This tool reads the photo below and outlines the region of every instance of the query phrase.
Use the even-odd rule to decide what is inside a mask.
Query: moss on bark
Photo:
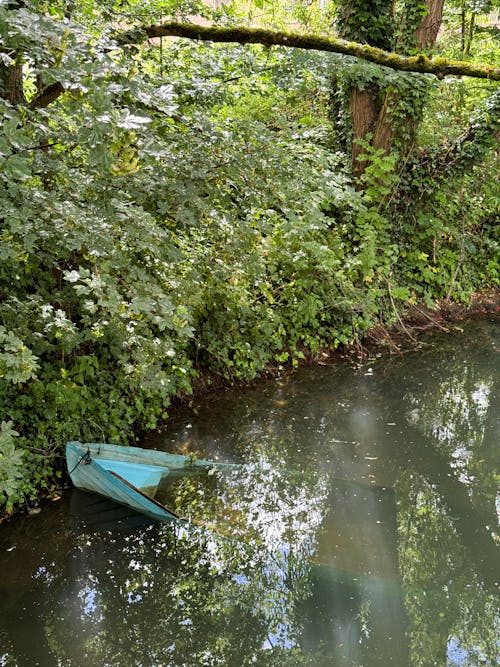
[[[198,40],[228,43],[251,44],[260,44],[266,46],[281,46],[342,54],[360,58],[395,70],[428,74],[441,78],[448,76],[466,76],[500,81],[500,68],[487,64],[482,64],[438,58],[434,59],[422,54],[406,57],[364,44],[328,37],[306,35],[290,32],[277,32],[252,28],[226,28],[211,26],[201,26],[193,24],[169,22],[123,32],[116,35],[116,42],[121,46],[143,43],[149,39],[172,36]]]

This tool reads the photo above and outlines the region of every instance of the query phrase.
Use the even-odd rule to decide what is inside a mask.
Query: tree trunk
[[[466,37],[466,9],[465,0],[462,0],[461,13],[461,53],[465,53]]]
[[[465,53],[468,55],[470,52],[474,35],[475,29],[475,19],[476,15],[474,11],[472,11],[470,20],[469,27],[468,35],[465,48]]]
[[[353,134],[352,159],[353,173],[358,183],[367,163],[359,162],[359,155],[367,150],[359,143],[369,141],[374,149],[380,149],[387,155],[396,145],[400,153],[406,153],[413,144],[416,131],[418,127],[418,119],[420,108],[416,107],[413,115],[408,114],[406,122],[396,121],[396,112],[401,99],[401,94],[391,89],[385,92],[376,86],[359,89],[353,81],[349,102]],[[420,23],[413,33],[413,44],[420,52],[432,49],[436,41],[442,20],[444,0],[427,0],[426,4],[427,10]],[[374,26],[380,29],[380,17],[374,11],[373,3],[365,2],[366,14],[370,16]],[[356,34],[357,29],[355,25],[348,28],[343,25],[343,30],[347,35]],[[354,20],[343,6],[343,16],[346,21]],[[387,8],[383,8],[378,11],[386,16]],[[380,102],[381,92],[384,100]],[[379,42],[380,35],[376,34]]]
[[[20,54],[8,49],[4,48],[3,53],[13,60],[12,64],[5,64],[0,57],[0,98],[5,100],[16,106],[25,103],[25,99],[23,87],[23,73]],[[12,11],[24,8],[25,0],[12,0],[6,3],[6,9]]]
[[[429,0],[426,2],[427,12],[423,18],[420,25],[414,33],[414,39],[416,47],[421,51],[431,50],[434,46],[441,26],[444,4],[444,0]]]
[[[378,112],[374,101],[376,97],[374,90],[368,89],[361,90],[354,86],[351,91],[350,102],[350,107],[353,131],[353,136],[356,138],[364,137],[373,132],[377,122]],[[359,156],[367,151],[358,141],[353,140],[352,147],[352,164],[354,174],[357,180],[363,173],[366,167],[366,162],[359,160]]]
[[[373,137],[372,144],[375,149],[382,149],[385,154],[389,153],[393,147],[394,140],[398,133],[394,121],[390,116],[391,110],[397,103],[401,97],[397,93],[389,92],[386,95],[382,106],[378,115],[375,131]]]
[[[18,65],[18,64],[7,66],[0,64],[0,97],[15,106],[25,103],[25,100],[23,88],[23,76],[22,65]]]

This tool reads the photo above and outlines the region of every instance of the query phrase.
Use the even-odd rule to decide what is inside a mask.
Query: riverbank
[[[432,310],[422,304],[409,306],[407,313],[389,325],[380,323],[365,332],[364,336],[345,346],[341,346],[334,350],[322,349],[319,354],[314,354],[307,348],[302,349],[303,358],[297,360],[297,366],[309,366],[329,364],[346,357],[355,357],[359,360],[380,354],[381,350],[393,354],[399,354],[418,345],[423,335],[436,330],[451,331],[451,326],[464,319],[500,313],[500,288],[491,288],[472,295],[470,302],[466,304],[443,300],[436,303],[436,308]],[[294,364],[270,364],[258,378],[250,382],[246,382],[236,379],[229,380],[206,370],[200,370],[200,376],[193,381],[193,392],[189,395],[174,397],[169,412],[170,416],[178,409],[198,400],[238,387],[255,386],[277,375],[285,374],[293,370]]]
[[[155,429],[137,431],[135,438],[136,442],[147,442],[153,434],[159,432],[189,406],[198,402],[216,400],[221,394],[230,390],[254,387],[264,384],[274,377],[286,375],[299,366],[330,365],[341,359],[350,358],[357,363],[385,352],[389,354],[403,354],[421,344],[423,335],[433,331],[452,331],[453,325],[463,319],[483,316],[500,312],[500,289],[490,289],[475,293],[468,304],[453,303],[448,301],[439,302],[434,311],[422,305],[410,306],[405,316],[399,316],[396,321],[388,325],[381,323],[366,331],[364,335],[346,346],[339,346],[336,350],[322,349],[315,354],[305,347],[301,349],[301,358],[296,358],[293,363],[268,364],[265,369],[257,378],[247,382],[237,378],[230,379],[202,368],[198,369],[198,376],[192,380],[192,393],[179,394],[172,398],[168,411],[168,417],[159,423]],[[38,511],[39,506],[57,497],[69,483],[66,473],[61,443],[55,443],[47,460],[53,470],[41,486],[36,496],[31,495],[28,499],[0,517],[0,522],[17,514]]]
[[[447,330],[447,325],[454,324],[465,318],[476,317],[500,312],[500,288],[481,291],[473,295],[469,304],[460,303],[443,300],[436,304],[436,308],[432,310],[424,305],[411,305],[404,318],[387,328],[382,325],[375,327],[366,334],[366,341],[373,341],[377,344],[387,344],[391,349],[398,350],[398,342],[405,340],[412,340],[424,333],[434,330]]]
[[[5,665],[112,665],[167,664],[173,666],[207,664],[206,655],[213,656],[212,665],[261,665],[283,667],[346,665],[350,656],[365,667],[430,665],[450,647],[450,631],[464,664],[494,665],[497,654],[498,549],[495,545],[495,467],[500,429],[495,412],[498,357],[494,343],[498,340],[500,319],[491,316],[463,322],[453,332],[422,337],[433,343],[402,358],[384,354],[367,368],[345,362],[300,369],[280,380],[246,391],[231,390],[216,401],[200,401],[159,435],[155,447],[174,450],[185,445],[218,455],[224,460],[264,462],[270,467],[244,466],[242,474],[193,478],[177,488],[175,509],[210,526],[209,530],[166,524],[152,525],[84,492],[72,489],[38,515],[21,517],[0,528],[0,634]]]

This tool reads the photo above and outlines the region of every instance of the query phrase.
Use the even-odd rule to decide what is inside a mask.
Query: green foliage
[[[31,378],[36,377],[35,372],[38,367],[37,359],[18,337],[13,333],[0,326],[0,357],[0,377],[15,384],[27,382]]]
[[[415,40],[414,35],[422,20],[426,15],[428,11],[428,3],[424,0],[404,0],[397,4],[395,22],[398,27],[395,33],[394,45],[398,51],[408,54],[415,53]]]
[[[386,50],[390,50],[394,25],[391,4],[383,0],[377,0],[369,2],[365,0],[355,0],[351,2],[339,2],[338,27],[341,36],[351,40],[372,45]]]
[[[405,273],[406,279],[418,279],[414,289],[416,295],[431,304],[438,293],[451,300],[467,301],[478,285],[499,285],[498,259],[498,229],[499,201],[495,186],[489,175],[498,171],[498,157],[493,156],[489,161],[462,177],[441,187],[439,191],[433,194],[430,201],[420,202],[410,218],[401,221],[400,234],[405,243],[402,252],[406,265]]]
[[[14,443],[15,439],[19,434],[12,427],[12,422],[6,422],[2,421],[0,425],[0,507],[7,511],[11,510],[14,503],[16,494],[23,478],[23,458],[24,452],[21,450],[17,450]]]
[[[252,380],[270,365],[297,364],[303,356],[349,343],[380,318],[393,320],[410,299],[466,298],[479,287],[498,283],[498,198],[495,192],[497,159],[481,147],[469,159],[489,161],[491,173],[473,168],[465,177],[456,173],[440,194],[427,170],[416,171],[410,186],[395,156],[365,144],[363,188],[354,189],[347,156],[333,149],[335,137],[326,115],[333,66],[344,83],[343,94],[354,79],[361,88],[390,91],[395,101],[390,114],[404,144],[404,128],[419,121],[428,91],[427,79],[354,62],[340,56],[225,45],[189,44],[180,39],[155,46],[117,48],[112,40],[116,24],[133,26],[196,12],[195,2],[77,3],[70,11],[65,3],[32,1],[15,10],[0,6],[0,30],[4,47],[0,69],[0,111],[4,119],[0,149],[0,418],[17,430],[16,451],[23,452],[23,478],[14,477],[9,462],[9,507],[53,488],[65,439],[129,442],[165,419],[172,399],[190,392],[195,378],[206,371],[234,380]],[[442,84],[433,93],[421,135],[422,144],[430,144],[436,123],[446,128],[458,120],[458,105],[445,104],[451,88]],[[22,63],[23,98],[8,101],[3,88]],[[36,107],[40,94],[57,81],[65,90],[52,104]],[[226,7],[217,14],[218,22],[235,22],[242,14]],[[379,5],[379,27],[389,31],[387,11]],[[467,88],[467,109],[473,108],[477,91]],[[492,107],[485,133],[492,131],[496,107]],[[367,3],[358,3],[360,21]],[[12,444],[12,430],[3,440]]]

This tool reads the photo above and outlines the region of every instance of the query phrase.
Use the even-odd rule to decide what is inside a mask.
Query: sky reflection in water
[[[302,370],[256,389],[229,393],[178,416],[152,445],[159,448],[243,463],[240,473],[188,478],[163,492],[175,508],[205,525],[150,524],[143,518],[91,494],[73,491],[38,515],[0,527],[0,665],[136,666],[255,665],[259,666],[402,667],[497,665],[499,660],[498,572],[498,481],[500,320],[490,319],[465,324],[454,336],[434,335],[422,349],[397,358],[378,359],[353,368],[352,362]]]

